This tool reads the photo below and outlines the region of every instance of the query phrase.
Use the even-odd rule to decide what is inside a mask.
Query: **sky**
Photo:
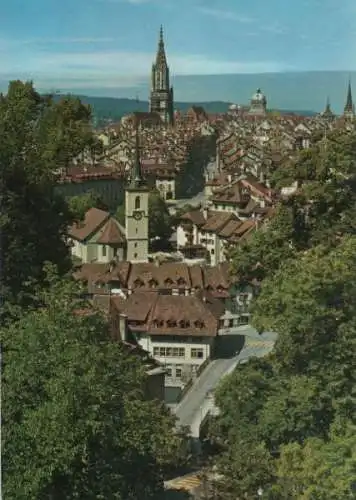
[[[236,73],[260,73],[313,70],[356,70],[356,0],[103,0],[4,0],[1,5],[0,26],[0,80],[31,78],[40,88],[57,89],[100,87],[124,89],[147,82],[157,45],[159,26],[163,25],[169,66],[173,75],[227,74]]]

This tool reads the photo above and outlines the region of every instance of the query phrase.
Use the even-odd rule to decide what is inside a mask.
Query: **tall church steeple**
[[[138,188],[143,185],[143,179],[141,165],[140,151],[139,128],[139,120],[137,115],[135,118],[135,145],[134,162],[132,167],[131,180],[130,186]]]
[[[353,102],[351,84],[351,79],[349,79],[346,103],[344,109],[344,116],[348,118],[353,118],[355,115],[355,108]]]
[[[151,81],[150,112],[158,113],[165,124],[173,124],[173,89],[170,85],[170,77],[165,50],[163,31],[162,25],[160,28],[158,46],[155,61],[152,66]]]
[[[335,116],[331,109],[330,99],[328,95],[326,102],[325,110],[321,113],[321,117],[329,119],[328,118],[332,119]]]
[[[149,194],[149,190],[142,174],[139,137],[139,119],[137,115],[135,117],[135,147],[134,162],[132,167],[131,178],[130,182],[125,192],[125,224],[127,248],[126,260],[130,262],[148,262],[149,229],[148,208]]]

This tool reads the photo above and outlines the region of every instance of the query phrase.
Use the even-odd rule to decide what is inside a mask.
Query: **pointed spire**
[[[327,97],[325,109],[320,115],[326,118],[333,118],[334,116],[334,115],[331,109],[330,99],[328,95]]]
[[[347,97],[345,106],[344,110],[344,114],[354,114],[354,107],[352,95],[351,80],[351,78],[349,78],[348,88],[347,93]]]
[[[141,164],[140,151],[140,137],[139,139],[140,120],[138,114],[138,109],[135,114],[135,146],[134,161],[132,170],[131,183],[131,187],[139,187],[142,185],[143,181]],[[137,108],[138,106],[138,96],[136,96]]]
[[[156,65],[167,65],[165,50],[164,41],[163,28],[162,24],[160,27],[159,38],[157,53],[156,58]]]

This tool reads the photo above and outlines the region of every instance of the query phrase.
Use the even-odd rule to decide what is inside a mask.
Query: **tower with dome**
[[[259,116],[263,116],[267,114],[267,100],[264,94],[261,90],[262,89],[257,89],[256,93],[252,96],[250,103],[249,114],[252,115]]]

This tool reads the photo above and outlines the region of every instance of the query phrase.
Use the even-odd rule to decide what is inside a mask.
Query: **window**
[[[157,357],[177,357],[175,358],[181,357],[185,357],[185,348],[173,347],[154,347],[153,351],[153,355]]]
[[[173,373],[172,366],[167,366],[165,367],[166,371],[166,376],[170,378],[172,377],[172,371]]]
[[[248,293],[240,293],[239,296],[239,301],[242,302],[246,303],[248,300]]]
[[[140,208],[140,196],[136,196],[135,201],[135,210],[139,210]]]
[[[202,359],[204,356],[204,352],[203,348],[192,348],[191,351],[191,358],[195,358]]]
[[[114,247],[113,252],[114,257],[117,257],[118,250],[119,249],[115,248]]]
[[[175,347],[172,350],[172,356],[175,357],[185,357],[185,348],[181,348]]]
[[[176,366],[175,370],[175,374],[176,378],[181,378],[182,376],[182,368],[180,366]]]
[[[138,255],[137,253],[134,253],[134,257],[135,259],[139,256]]]
[[[134,243],[134,248],[137,248],[137,242]]]
[[[102,257],[106,257],[107,252],[106,251],[106,245],[103,245],[102,248]]]
[[[214,255],[215,252],[214,249],[211,249],[210,251],[211,255]]]

